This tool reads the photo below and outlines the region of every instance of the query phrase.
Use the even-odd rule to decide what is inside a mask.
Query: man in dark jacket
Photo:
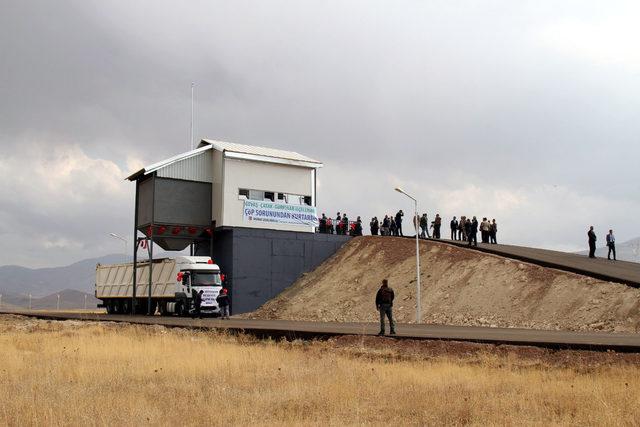
[[[457,220],[455,216],[454,216],[450,223],[451,236],[451,240],[457,240],[458,221]]]
[[[380,331],[378,335],[385,335],[385,315],[387,316],[390,327],[390,334],[395,335],[395,323],[393,319],[392,309],[394,297],[394,292],[388,285],[388,280],[384,279],[381,286],[376,295],[376,307],[380,315]]]
[[[319,221],[319,233],[324,233],[328,232],[326,230],[327,219],[325,214],[323,213],[321,218]]]
[[[370,223],[370,227],[371,235],[378,235],[379,227],[379,222],[377,218],[378,217],[373,217]]]
[[[229,309],[230,303],[227,289],[223,288],[218,296],[216,300],[220,308],[221,319],[229,319]]]
[[[597,237],[594,231],[594,227],[590,226],[588,233],[589,254],[589,258],[595,258],[596,244]]]
[[[402,217],[405,215],[401,209],[400,211],[398,211],[395,217],[395,221],[397,233],[396,235],[401,236],[403,236],[402,227]]]
[[[441,231],[440,233],[442,222],[441,217],[437,213],[434,220],[434,231],[433,236],[436,240],[441,238]]]
[[[194,290],[192,290],[192,295],[194,302],[194,315],[196,315],[201,318],[201,306],[202,302],[203,290],[201,290],[197,292]]]
[[[471,222],[469,238],[469,247],[473,243],[474,246],[477,246],[477,244],[478,222],[475,216],[474,216],[472,221]]]

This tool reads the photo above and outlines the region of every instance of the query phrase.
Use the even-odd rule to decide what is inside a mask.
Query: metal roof
[[[244,158],[254,160],[277,163],[285,163],[308,167],[318,168],[323,166],[322,162],[292,151],[288,151],[264,147],[247,145],[208,139],[203,139],[200,144],[200,147],[211,146],[216,150],[228,153],[235,153],[247,155],[248,156],[230,156],[228,157]],[[290,162],[283,162],[277,160],[284,160]]]
[[[146,175],[173,164],[177,162],[197,156],[204,152],[212,149],[212,146],[203,146],[190,151],[182,153],[172,157],[153,164],[146,167],[137,171],[126,178],[131,181],[135,180],[142,175]]]
[[[319,168],[324,166],[321,162],[295,152],[275,149],[264,147],[246,145],[215,140],[203,139],[200,143],[198,148],[172,157],[153,164],[137,171],[126,178],[131,181],[137,180],[140,176],[146,175],[191,158],[198,156],[204,152],[213,149],[225,153],[225,157],[238,159],[259,161],[264,162],[297,166],[312,168]],[[183,165],[188,168],[191,165]]]

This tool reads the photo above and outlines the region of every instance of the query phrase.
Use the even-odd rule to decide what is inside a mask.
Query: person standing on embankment
[[[392,309],[394,297],[394,291],[388,285],[388,280],[383,278],[382,285],[376,295],[376,299],[375,303],[380,315],[380,331],[378,335],[385,335],[385,316],[387,317],[389,322],[391,335],[395,335],[395,323],[393,319]]]

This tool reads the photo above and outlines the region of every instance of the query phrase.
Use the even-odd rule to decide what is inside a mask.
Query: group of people
[[[450,223],[450,236],[451,240],[467,241],[471,245],[477,245],[477,235],[480,231],[482,243],[497,244],[497,224],[495,219],[490,221],[485,216],[480,223],[474,215],[471,219],[462,215],[459,220],[454,216]],[[335,219],[328,217],[323,213],[319,221],[319,226],[318,230],[320,233],[359,236],[363,235],[362,219],[358,216],[356,221],[350,222],[346,214],[338,212]],[[370,219],[370,235],[393,236],[403,237],[403,226],[404,212],[400,209],[395,215],[387,213],[381,221],[375,216]],[[419,237],[441,239],[442,218],[438,213],[433,220],[429,221],[427,213],[417,214],[413,219],[413,226],[419,230]]]
[[[332,234],[356,236],[362,236],[363,232],[362,221],[359,215],[355,221],[350,221],[346,213],[342,214],[338,211],[335,220],[329,217],[328,218],[324,212],[319,220],[318,232],[325,234]]]
[[[483,243],[497,244],[497,223],[495,219],[489,221],[487,217],[483,217],[482,221],[479,223],[475,215],[470,219],[465,216],[461,216],[459,220],[454,216],[450,223],[451,236],[451,240],[467,241],[469,245],[473,245],[477,246],[477,234],[480,230],[482,244]]]
[[[489,221],[485,216],[480,223],[475,216],[469,218],[462,216],[459,221],[455,215],[450,222],[450,236],[451,240],[467,241],[471,245],[477,245],[477,235],[480,230],[482,243],[497,244],[497,223],[495,219]],[[403,236],[402,225],[404,214],[402,210],[393,215],[386,215],[381,223],[376,216],[372,218],[370,224],[371,235],[394,236]],[[419,237],[441,239],[442,217],[437,213],[435,217],[430,223],[426,212],[421,215],[417,214],[413,219],[414,227],[419,230]]]
[[[371,235],[394,236],[403,236],[402,223],[404,215],[403,211],[399,210],[395,215],[387,214],[382,221],[379,221],[377,217],[372,217],[370,224],[370,229]]]
[[[216,303],[217,302],[220,309],[220,313],[221,319],[230,319],[230,298],[228,294],[228,290],[224,287],[220,292],[216,299]],[[192,290],[193,312],[195,316],[201,317],[201,311],[202,299],[204,291],[200,289],[197,293],[196,290]]]
[[[616,261],[615,237],[612,229],[611,228],[606,236],[606,243],[608,250],[607,260],[611,260],[611,255],[613,255],[613,260]],[[596,258],[595,254],[597,237],[594,230],[594,226],[590,226],[590,228],[587,234],[588,235],[589,253],[589,258]]]

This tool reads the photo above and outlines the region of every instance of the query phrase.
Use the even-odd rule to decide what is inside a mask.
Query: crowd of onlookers
[[[344,235],[357,236],[363,236],[363,231],[362,222],[360,216],[357,217],[356,221],[350,221],[346,213],[342,214],[338,212],[335,219],[328,217],[323,213],[321,218],[319,218],[319,223],[318,232],[320,233]]]
[[[475,216],[471,217],[461,216],[459,220],[455,215],[449,224],[451,240],[466,241],[470,244],[478,245],[477,235],[480,231],[482,243],[497,243],[497,224],[495,219],[489,220],[485,216],[480,223]],[[346,213],[342,214],[338,212],[335,219],[328,217],[323,213],[319,221],[318,231],[322,233],[357,236],[363,235],[363,227],[361,217],[357,217],[356,221],[350,221]],[[371,218],[369,226],[371,235],[392,236],[404,237],[403,230],[404,212],[400,209],[395,215],[387,213],[381,221],[376,217]],[[427,213],[417,214],[413,219],[413,226],[419,233],[419,238],[432,238],[437,239],[441,238],[442,219],[438,213],[433,220],[429,221]]]

